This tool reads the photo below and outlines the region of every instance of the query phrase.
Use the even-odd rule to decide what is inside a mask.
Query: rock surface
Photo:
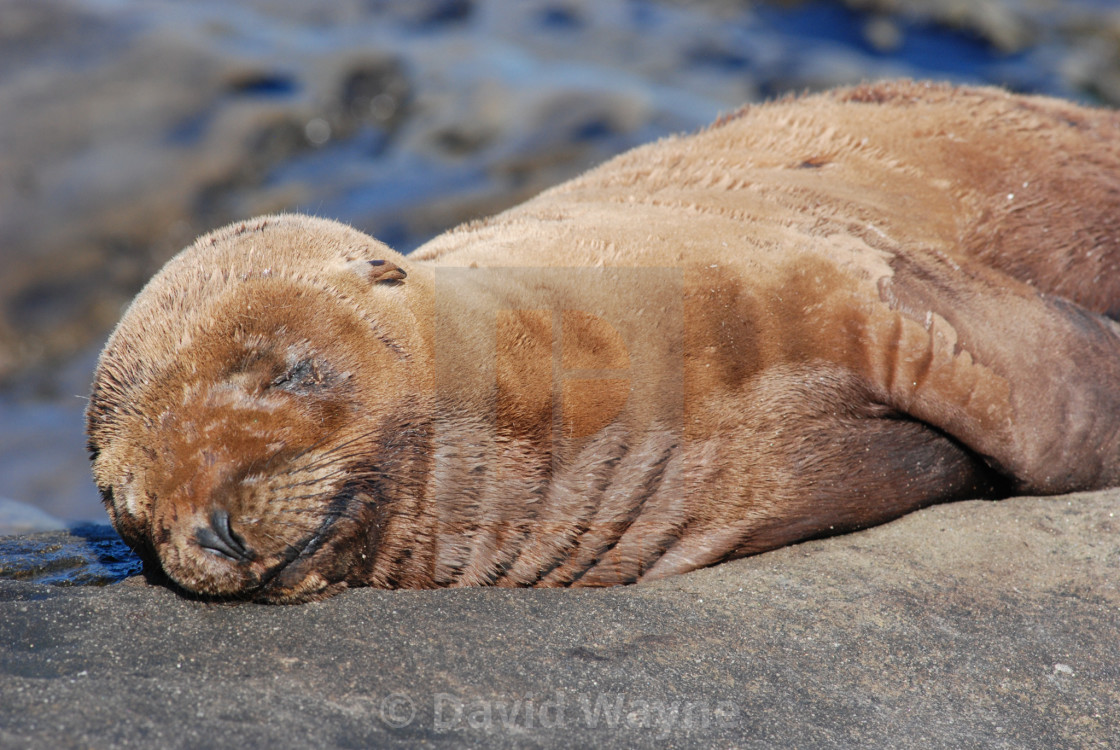
[[[579,747],[1117,747],[1120,732],[1120,490],[1055,498],[956,503],[927,509],[873,530],[803,544],[649,585],[601,590],[527,590],[351,591],[323,603],[290,607],[197,603],[135,578],[111,587],[60,588],[18,581],[0,581],[0,746],[32,748],[107,747],[370,747],[374,746]]]

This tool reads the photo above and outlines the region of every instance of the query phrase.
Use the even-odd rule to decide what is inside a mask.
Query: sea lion
[[[1026,493],[1062,493],[1120,484],[1120,125],[1120,114],[996,90],[895,81],[747,107],[698,133],[637,148],[498,216],[456,228],[405,257],[356,230],[331,221],[290,215],[259,218],[205,235],[167,264],[131,304],[100,356],[87,415],[93,473],[113,523],[127,542],[180,586],[200,595],[291,602],[322,598],[349,586],[599,586],[654,579],[817,536],[868,527],[938,501]]]

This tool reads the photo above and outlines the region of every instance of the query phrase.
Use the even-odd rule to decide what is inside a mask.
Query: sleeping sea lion
[[[87,417],[94,476],[114,525],[129,544],[184,589],[201,595],[298,603],[351,587],[602,586],[654,579],[814,537],[867,527],[930,504],[954,499],[1071,492],[1120,484],[1120,170],[1120,113],[996,90],[895,81],[747,107],[697,133],[637,148],[498,216],[456,228],[405,257],[362,233],[331,221],[292,215],[263,217],[206,234],[168,263],[133,301],[100,356]]]

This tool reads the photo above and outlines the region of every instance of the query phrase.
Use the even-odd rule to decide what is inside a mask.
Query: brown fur
[[[126,540],[183,587],[197,593],[288,602],[320,598],[347,586],[608,585],[660,577],[815,536],[869,526],[937,501],[1015,493],[1058,493],[1120,484],[1120,329],[1110,318],[1120,313],[1120,115],[1049,99],[917,83],[890,82],[750,107],[693,136],[672,138],[631,151],[504,214],[448,232],[406,258],[351,228],[302,216],[267,217],[205,235],[166,266],[132,304],[101,355],[88,416],[94,474],[114,523]]]

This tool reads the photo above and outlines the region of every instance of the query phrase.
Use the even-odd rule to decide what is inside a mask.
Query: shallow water
[[[196,234],[230,220],[266,211],[295,209],[348,221],[405,251],[461,220],[497,211],[635,144],[700,126],[747,100],[889,75],[990,83],[1091,101],[1120,96],[1113,56],[1101,43],[1120,22],[1108,0],[981,2],[951,23],[915,2],[892,15],[857,12],[838,2],[759,4],[603,0],[598,2],[338,2],[320,9],[297,2],[193,3],[80,0],[70,5],[25,0],[0,17],[0,260],[7,268],[0,290],[0,534],[106,519],[88,473],[81,414],[97,349],[126,302],[166,257]],[[28,554],[54,566],[44,541],[28,548],[0,547],[0,577],[11,576]],[[59,580],[99,579],[93,564],[67,552],[57,566]]]
[[[74,525],[70,531],[44,532],[29,535],[0,537],[0,578],[58,585],[106,585],[140,573],[142,568],[140,561],[108,525]]]

